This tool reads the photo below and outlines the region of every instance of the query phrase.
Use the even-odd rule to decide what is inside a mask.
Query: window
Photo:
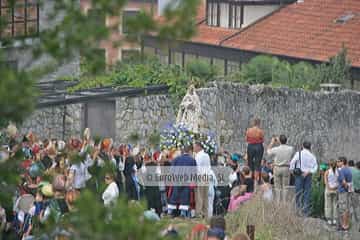
[[[214,65],[217,69],[220,76],[224,76],[225,72],[225,61],[223,59],[219,59],[215,58],[213,60],[213,67]]]
[[[230,28],[240,28],[242,24],[242,7],[239,5],[230,5],[230,22],[229,24]]]
[[[238,72],[240,69],[240,63],[238,62],[231,61],[227,61],[227,74],[232,74],[230,73]]]
[[[168,59],[169,59],[168,55],[168,51],[165,49],[156,49],[156,54],[158,57],[161,64],[168,64]]]
[[[182,52],[180,52],[172,51],[171,54],[171,64],[173,64],[178,65],[182,67],[183,65],[183,56]]]
[[[193,54],[186,53],[184,57],[185,58],[184,61],[185,68],[187,64],[192,61],[198,58],[195,56],[197,55]]]
[[[229,27],[229,4],[227,3],[221,3],[220,6],[220,27],[224,27],[225,28]]]
[[[39,32],[39,5],[37,0],[17,0],[14,5],[11,5],[11,1],[7,0],[0,0],[0,16],[2,19],[4,26],[0,32],[0,39],[36,36]]]
[[[205,62],[209,64],[211,64],[211,58],[200,56],[197,58],[201,61]]]
[[[125,60],[137,57],[138,56],[139,56],[140,51],[137,49],[122,49],[121,52],[121,60]]]
[[[122,27],[122,31],[124,34],[128,34],[130,30],[129,21],[130,21],[135,17],[136,17],[139,12],[140,11],[134,10],[125,10],[123,13]]]
[[[146,45],[143,49],[144,55],[149,56],[154,56],[155,54],[155,48],[150,47],[146,47]]]
[[[219,26],[218,16],[219,12],[219,3],[213,2],[207,2],[208,6],[207,11],[208,11],[207,16],[207,21],[208,25],[213,26]]]

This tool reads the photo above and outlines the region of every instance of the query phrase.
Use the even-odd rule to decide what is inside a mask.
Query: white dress
[[[106,206],[110,206],[111,204],[115,204],[119,196],[119,190],[117,184],[114,182],[113,182],[109,184],[105,190],[102,195],[102,199],[103,199],[105,207]]]

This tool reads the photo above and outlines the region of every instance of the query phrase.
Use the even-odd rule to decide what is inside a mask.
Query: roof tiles
[[[348,48],[348,56],[354,66],[360,67],[360,0],[305,0],[304,3],[295,3],[282,8],[260,21],[248,27],[235,36],[224,42],[222,45],[228,47],[267,53],[314,60],[325,61],[337,54],[343,45]],[[335,20],[340,17],[350,13],[355,14],[355,17],[344,23],[336,23]]]

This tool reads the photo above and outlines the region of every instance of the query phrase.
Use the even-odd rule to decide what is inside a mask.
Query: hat
[[[41,192],[44,196],[49,198],[54,196],[53,188],[51,184],[47,184],[43,186],[42,185]]]
[[[105,150],[106,150],[110,149],[113,143],[113,140],[110,138],[106,138],[102,141],[101,146],[101,148]]]

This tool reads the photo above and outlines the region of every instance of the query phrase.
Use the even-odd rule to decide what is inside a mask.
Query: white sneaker
[[[330,225],[332,225],[332,221],[330,220],[329,220],[326,222]]]
[[[333,220],[332,224],[335,225],[337,224],[337,221],[335,220]]]

